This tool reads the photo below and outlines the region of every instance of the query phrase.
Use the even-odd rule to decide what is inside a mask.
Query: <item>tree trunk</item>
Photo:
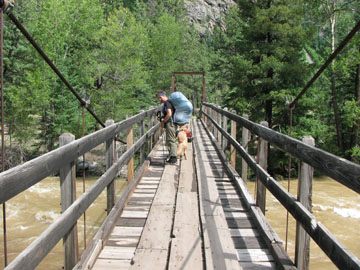
[[[331,97],[333,105],[334,115],[336,130],[338,146],[342,154],[344,154],[343,138],[342,133],[342,128],[340,115],[337,101],[335,85],[335,76],[333,68],[333,63],[332,61],[331,70]],[[330,17],[331,34],[331,38],[332,54],[335,50],[335,26],[336,22],[335,13],[334,15]]]
[[[360,106],[360,64],[358,64],[356,69],[355,80],[355,99],[357,103],[357,106]],[[350,148],[352,148],[359,144],[359,138],[358,140],[359,134],[360,121],[359,118],[353,126],[352,131],[351,145]]]

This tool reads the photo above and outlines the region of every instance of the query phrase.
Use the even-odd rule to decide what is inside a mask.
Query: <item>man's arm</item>
[[[162,122],[161,123],[161,128],[163,129],[165,125],[166,122],[170,119],[172,115],[172,111],[171,109],[167,109],[166,112],[166,114]]]
[[[172,114],[172,110],[171,109],[167,109],[166,112],[166,114],[163,120],[164,124],[165,123],[171,118]]]

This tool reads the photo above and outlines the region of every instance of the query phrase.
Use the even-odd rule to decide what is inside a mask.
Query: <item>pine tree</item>
[[[228,53],[230,60],[232,72],[230,87],[230,92],[227,96],[228,104],[240,111],[246,110],[257,114],[257,119],[265,119],[271,125],[273,117],[274,105],[282,106],[276,110],[282,110],[287,95],[294,95],[301,84],[306,74],[306,65],[303,60],[302,50],[306,39],[306,34],[301,25],[301,9],[292,1],[285,0],[279,1],[260,1],[256,2],[241,0],[239,4],[240,27],[242,35],[239,40],[239,35],[229,32],[232,45],[228,48],[235,53]]]

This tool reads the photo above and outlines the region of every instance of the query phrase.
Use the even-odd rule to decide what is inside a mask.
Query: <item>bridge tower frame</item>
[[[202,102],[206,102],[206,79],[205,72],[172,72],[171,92],[174,92],[175,90],[175,76],[178,75],[202,75],[203,80],[202,97]]]

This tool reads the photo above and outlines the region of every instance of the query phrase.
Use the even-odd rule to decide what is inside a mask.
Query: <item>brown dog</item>
[[[189,129],[189,125],[187,123],[187,125],[179,127],[178,132],[177,138],[176,138],[178,143],[177,158],[180,158],[183,154],[186,160],[187,158],[186,152],[188,148],[188,143],[186,131]]]

